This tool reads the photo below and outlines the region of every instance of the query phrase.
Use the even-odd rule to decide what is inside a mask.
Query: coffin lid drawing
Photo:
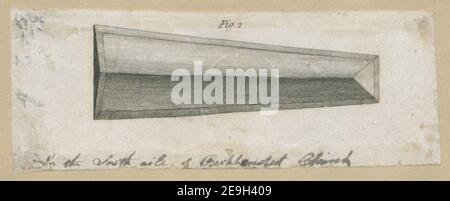
[[[203,69],[214,68],[221,70],[229,68],[253,69],[266,68],[278,68],[280,73],[280,96],[279,101],[280,109],[289,109],[377,103],[379,99],[379,57],[375,55],[311,49],[207,38],[129,29],[98,25],[94,25],[94,119],[126,119],[137,118],[189,116],[233,112],[259,111],[261,105],[175,105],[170,100],[170,90],[176,83],[170,81],[170,76],[173,70],[180,68],[193,69],[193,60],[203,60]]]

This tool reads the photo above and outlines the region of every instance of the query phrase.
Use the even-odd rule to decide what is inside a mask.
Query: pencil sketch
[[[406,165],[439,165],[441,161],[433,20],[433,14],[429,12],[380,12],[358,11],[328,12],[207,12],[112,11],[108,10],[64,10],[14,9],[10,12],[12,144],[15,171],[92,170],[123,168],[163,169],[295,168],[401,166]],[[265,116],[264,111],[276,113]]]
[[[180,67],[192,68],[194,59],[202,60],[204,68],[215,68],[223,71],[227,67],[231,67],[243,69],[268,67],[275,67],[280,68],[279,91],[279,109],[292,109],[377,103],[379,99],[379,56],[373,55],[289,47],[219,39],[206,38],[138,30],[98,25],[94,25],[94,119],[122,119],[152,117],[172,117],[234,112],[256,111],[260,109],[261,104],[230,104],[226,105],[212,104],[199,104],[177,105],[173,104],[170,99],[171,90],[175,84],[171,79],[171,72]],[[245,96],[249,97],[247,88]]]

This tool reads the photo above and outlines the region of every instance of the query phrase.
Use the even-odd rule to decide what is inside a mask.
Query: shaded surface
[[[171,102],[171,90],[178,82],[170,80],[170,76],[164,75],[145,75],[123,74],[106,74],[103,94],[102,111],[104,118],[118,118],[122,115],[129,118],[129,114],[140,115],[145,114],[149,116],[180,116],[229,112],[242,111],[240,112],[260,110],[261,105],[230,105],[184,104],[176,105]],[[352,78],[279,78],[279,93],[280,109],[290,109],[289,105],[295,108],[308,107],[318,107],[332,105],[344,105],[370,102],[375,99]],[[246,81],[246,100],[248,100],[248,78]],[[209,82],[203,82],[203,87],[207,86]],[[267,88],[270,95],[270,84]],[[194,77],[191,77],[191,81],[194,82]],[[193,101],[193,88],[191,95]],[[237,84],[235,80],[235,89]]]
[[[313,107],[365,104],[378,102],[379,97],[378,76],[379,58],[375,55],[282,46],[221,39],[208,38],[157,32],[136,30],[109,26],[95,25],[94,30],[95,68],[94,77],[94,119],[118,119],[156,117],[168,117],[187,116],[233,112],[258,111],[269,105],[247,104],[219,104],[215,105],[199,104],[188,104],[174,105],[171,100],[171,89],[178,83],[170,81],[170,75],[175,69],[186,68],[192,71],[193,61],[202,61],[205,68],[214,68],[223,71],[230,68],[253,69],[259,69],[263,67],[282,67],[279,89],[279,109],[295,109]],[[247,88],[242,94],[248,99],[249,92]],[[203,87],[207,86],[208,82],[203,82]]]

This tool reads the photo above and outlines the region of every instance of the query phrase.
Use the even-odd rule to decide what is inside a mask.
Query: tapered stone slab
[[[262,44],[161,33],[95,25],[94,30],[94,119],[117,119],[189,116],[233,112],[259,111],[263,105],[258,104],[230,105],[215,104],[211,105],[203,104],[186,104],[176,105],[172,103],[170,94],[173,86],[178,83],[171,81],[170,76],[174,69],[183,68],[193,70],[195,60],[203,60],[203,69],[214,68],[224,71],[230,68],[250,69],[275,68],[279,69],[279,101],[280,109],[290,109],[375,103],[379,102],[379,57],[375,55],[309,49]],[[206,86],[209,82],[204,82],[202,86]]]

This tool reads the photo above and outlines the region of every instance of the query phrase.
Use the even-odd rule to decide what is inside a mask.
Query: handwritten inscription
[[[245,27],[243,23],[239,21],[235,21],[228,19],[225,19],[221,20],[218,27],[216,28],[219,29],[228,29],[226,30],[235,29],[240,29]]]
[[[161,155],[161,156],[157,158],[152,158],[155,160],[149,161],[144,161],[140,162],[140,166],[143,167],[151,167],[149,166],[157,167],[166,166],[166,162],[167,154],[165,154]]]
[[[104,159],[100,158],[95,158],[93,161],[93,165],[98,166],[108,166],[119,167],[128,166],[131,164],[131,160],[132,160],[136,152],[135,151],[133,152],[127,156],[119,158],[116,158],[116,156],[112,154],[105,158]]]
[[[352,166],[351,165],[350,157],[353,153],[353,149],[343,158],[332,158],[326,159],[323,152],[315,153],[309,153],[302,157],[299,161],[299,165],[304,167],[323,166],[330,166],[338,164],[344,164],[348,167]]]
[[[28,45],[33,38],[34,38],[36,34],[43,31],[45,20],[43,16],[37,16],[31,15],[27,14],[29,15],[15,15],[14,20],[14,24],[16,29],[17,27],[16,37],[20,39],[23,45]]]
[[[203,167],[226,167],[230,166],[251,167],[280,167],[284,160],[287,159],[287,153],[282,156],[278,158],[274,158],[273,156],[269,156],[266,158],[260,160],[256,159],[249,159],[245,158],[241,153],[238,157],[235,156],[237,155],[233,154],[232,155],[225,159],[219,159],[217,155],[209,155],[203,158],[200,162],[200,166]]]
[[[33,159],[33,164],[36,164],[42,166],[40,167],[45,167],[50,168],[55,166],[56,164],[54,160],[56,155],[54,152],[53,154],[49,155],[44,159]]]
[[[100,157],[94,157],[90,160],[83,156],[81,152],[70,157],[59,157],[54,153],[45,156],[41,158],[38,157],[33,160],[33,168],[38,169],[62,169],[90,167],[105,167],[109,168],[120,167],[149,167],[158,168],[172,166],[185,169],[192,168],[202,168],[206,169],[211,168],[280,168],[286,163],[295,163],[301,167],[321,167],[344,166],[351,167],[351,159],[354,150],[349,151],[345,156],[339,157],[333,156],[328,152],[316,152],[318,153],[310,152],[304,155],[294,157],[287,154],[271,155],[256,158],[248,157],[243,154],[236,154],[229,150],[227,155],[210,154],[199,157],[188,157],[180,162],[172,161],[169,164],[170,158],[166,153],[145,159],[137,157],[136,151],[121,155],[117,154],[111,154]]]
[[[24,93],[19,92],[17,93],[16,94],[17,98],[21,101],[24,107],[26,107],[26,103],[29,103],[37,107],[40,107],[45,106],[43,104],[30,97],[29,95]]]
[[[79,164],[78,160],[80,156],[82,154],[80,153],[78,154],[73,158],[65,161],[63,165],[64,165],[65,168],[70,167],[78,167],[80,166],[80,162]]]

